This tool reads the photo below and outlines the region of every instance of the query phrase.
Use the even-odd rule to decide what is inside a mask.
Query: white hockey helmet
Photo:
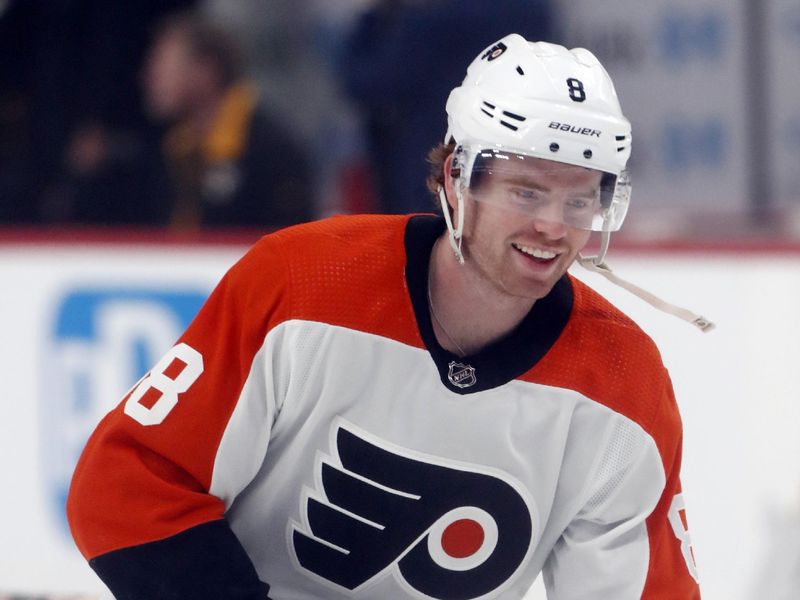
[[[479,185],[469,188],[472,182],[498,173],[500,183],[526,168],[526,161],[542,159],[598,171],[602,173],[591,215],[582,212],[583,198],[565,198],[561,213],[549,210],[548,217],[554,214],[568,225],[602,232],[599,255],[577,258],[581,265],[600,274],[661,310],[690,322],[703,331],[711,331],[715,326],[709,320],[683,308],[673,305],[618,277],[604,261],[611,233],[619,229],[626,215],[630,194],[630,180],[625,169],[631,150],[631,125],[623,114],[611,79],[596,57],[586,49],[578,48],[570,50],[558,45],[542,42],[529,42],[517,34],[510,34],[481,52],[469,67],[462,85],[452,90],[447,102],[448,128],[444,142],[457,144],[450,175],[459,179],[456,187],[458,224],[454,228],[444,191],[440,189],[439,195],[450,235],[450,242],[460,263],[464,261],[461,246],[464,209],[463,191],[469,190],[473,199],[481,200]],[[503,203],[507,206],[538,215],[539,202],[548,203],[548,198],[527,200],[535,194],[524,194]]]
[[[487,162],[478,158],[497,156],[514,159],[531,157],[602,171],[604,190],[595,215],[583,228],[610,233],[619,229],[627,211],[630,192],[630,181],[625,169],[631,148],[631,125],[622,113],[615,89],[609,75],[592,53],[582,48],[569,50],[561,46],[544,42],[529,42],[517,34],[510,34],[481,52],[468,68],[466,77],[460,86],[452,90],[447,102],[448,128],[444,143],[457,143],[453,173],[458,175],[461,184],[456,186],[459,206],[463,207],[462,191],[468,188],[475,168],[488,169]],[[461,261],[460,240],[463,227],[463,210],[458,211],[459,227],[452,227],[444,194],[440,193],[454,248]]]

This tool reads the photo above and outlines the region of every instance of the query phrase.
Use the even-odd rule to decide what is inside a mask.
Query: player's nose
[[[564,238],[566,235],[568,230],[568,226],[559,220],[542,215],[532,219],[531,226],[536,232],[545,236],[551,240],[556,240]]]

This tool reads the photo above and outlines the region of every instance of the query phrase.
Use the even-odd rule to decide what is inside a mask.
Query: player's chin
[[[523,277],[525,278],[519,278],[511,284],[506,286],[506,290],[515,296],[535,301],[545,297],[549,294],[557,281],[559,277],[539,278]]]
[[[521,287],[525,290],[524,295],[529,298],[536,300],[540,299],[548,295],[565,273],[568,268],[558,268],[554,269],[545,276],[533,277],[529,275],[521,282]]]

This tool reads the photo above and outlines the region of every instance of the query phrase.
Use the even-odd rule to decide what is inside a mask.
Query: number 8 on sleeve
[[[184,343],[179,343],[170,350],[139,383],[133,390],[125,404],[124,412],[143,426],[159,425],[178,403],[179,395],[187,391],[203,372],[204,368],[202,355],[196,350]],[[151,388],[161,393],[160,397],[149,407],[140,402]],[[184,367],[174,378],[170,376],[166,372],[176,359],[184,363]]]

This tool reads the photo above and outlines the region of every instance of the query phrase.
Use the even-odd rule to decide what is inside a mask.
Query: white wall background
[[[100,593],[104,590],[70,543],[58,507],[57,488],[68,475],[87,430],[130,387],[137,366],[156,359],[182,329],[181,301],[207,292],[244,249],[233,247],[30,246],[0,245],[0,379],[3,383],[0,426],[0,475],[4,484],[0,500],[0,592]],[[778,591],[764,594],[763,574],[776,565],[773,555],[786,557],[785,533],[800,525],[800,316],[800,250],[793,253],[651,253],[613,252],[609,258],[618,273],[669,300],[683,304],[717,322],[719,328],[709,335],[659,312],[594,275],[576,269],[575,274],[606,294],[655,338],[671,371],[685,426],[683,481],[695,551],[706,599],[783,598]],[[81,338],[59,321],[79,302],[100,324]],[[768,576],[775,591],[791,576],[788,566]],[[529,598],[543,598],[539,588]]]

